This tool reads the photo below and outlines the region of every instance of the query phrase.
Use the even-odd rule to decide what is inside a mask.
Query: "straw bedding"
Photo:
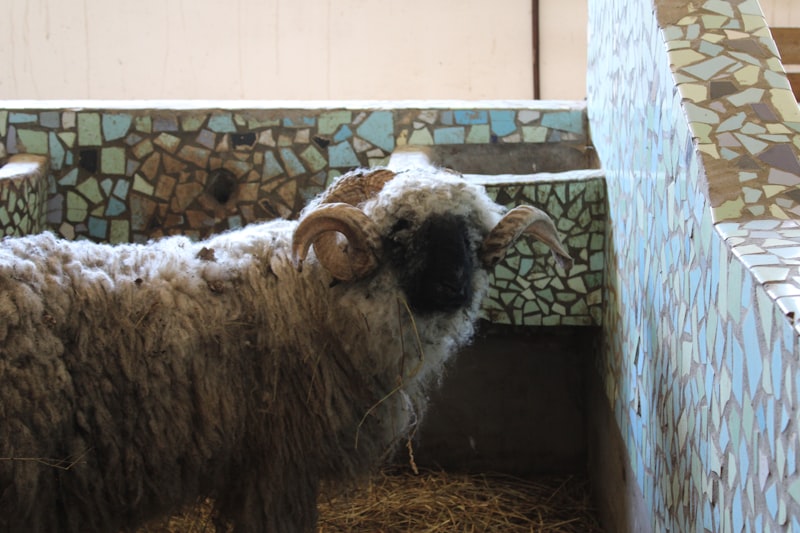
[[[437,533],[450,532],[471,532],[602,533],[590,501],[587,482],[581,479],[569,478],[544,478],[531,481],[508,476],[483,474],[456,474],[437,471],[422,471],[417,475],[406,469],[402,471],[385,471],[374,476],[366,486],[335,498],[320,498],[318,533],[393,532]],[[206,502],[198,507],[159,523],[140,529],[138,533],[217,533],[209,517],[210,505]]]

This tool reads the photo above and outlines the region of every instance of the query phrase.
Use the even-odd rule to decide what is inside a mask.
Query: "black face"
[[[452,215],[431,216],[413,235],[408,221],[402,219],[392,228],[392,232],[384,242],[385,253],[400,282],[412,310],[419,313],[446,312],[454,311],[468,303],[472,297],[472,279],[477,259],[468,240],[466,221],[462,218]]]

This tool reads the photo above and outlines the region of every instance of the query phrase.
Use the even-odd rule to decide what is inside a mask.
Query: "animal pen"
[[[800,159],[800,112],[757,0],[686,2],[590,0],[588,92],[587,101],[417,102],[331,102],[324,106],[167,102],[5,102],[0,113],[0,137],[7,162],[0,170],[0,233],[10,236],[33,234],[49,229],[65,239],[139,243],[173,234],[199,238],[273,217],[296,218],[305,205],[348,169],[385,166],[392,154],[412,146],[423,147],[434,163],[457,171],[501,206],[534,205],[548,213],[575,263],[568,270],[556,265],[544,243],[521,240],[491,272],[475,339],[447,367],[413,439],[401,445],[391,464],[356,491],[320,497],[318,531],[557,531],[800,531],[798,319],[800,315]],[[206,501],[188,512],[145,527],[144,531],[208,531]]]

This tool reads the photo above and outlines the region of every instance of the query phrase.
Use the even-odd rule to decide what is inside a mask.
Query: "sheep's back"
[[[243,433],[246,420],[236,412],[250,410],[245,392],[254,388],[256,356],[269,340],[258,322],[266,312],[255,303],[256,294],[264,294],[275,281],[263,276],[263,260],[251,261],[236,256],[233,244],[217,258],[198,253],[203,247],[178,238],[148,246],[126,245],[114,247],[58,241],[50,235],[8,240],[0,242],[0,412],[5,425],[0,432],[0,457],[16,459],[0,462],[0,510],[13,510],[19,516],[35,506],[47,514],[42,495],[80,494],[82,499],[106,502],[95,509],[159,509],[186,497],[188,485],[198,490],[230,466],[223,460]],[[76,510],[90,507],[73,501]]]

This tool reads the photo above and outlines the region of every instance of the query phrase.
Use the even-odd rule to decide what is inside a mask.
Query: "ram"
[[[478,187],[447,171],[421,168],[397,172],[386,169],[350,172],[308,205],[298,221],[274,221],[252,225],[196,243],[178,235],[146,244],[109,245],[61,240],[48,233],[0,241],[0,530],[14,532],[113,532],[134,527],[204,498],[213,499],[215,518],[241,532],[300,532],[314,529],[319,484],[335,487],[354,482],[384,460],[407,437],[425,410],[426,393],[447,359],[471,338],[490,269],[521,234],[528,233],[548,243],[559,260],[570,261],[547,214],[525,205],[506,213]]]

